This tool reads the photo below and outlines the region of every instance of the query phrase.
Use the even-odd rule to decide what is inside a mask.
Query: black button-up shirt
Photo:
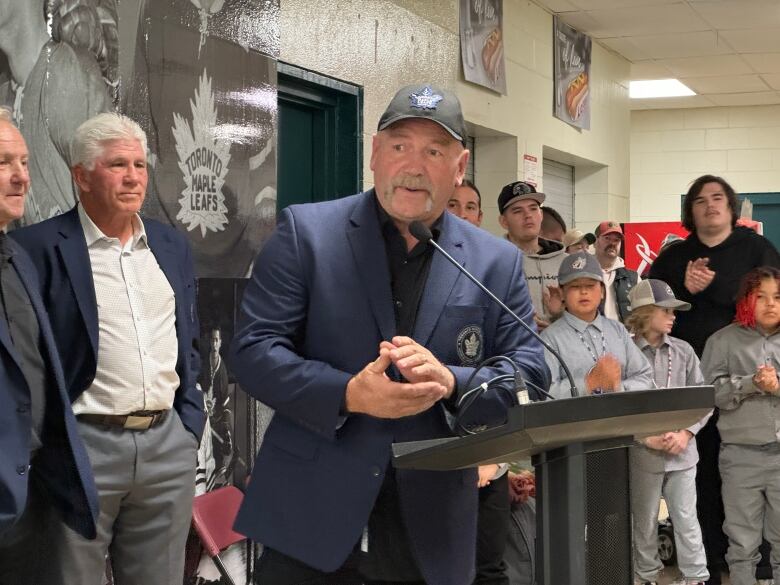
[[[39,324],[25,288],[12,264],[14,250],[5,233],[0,232],[0,317],[4,321],[20,362],[20,366],[30,392],[30,408],[32,419],[31,453],[40,448],[46,400],[46,388],[49,381],[47,368],[42,356],[42,351]]]
[[[394,468],[389,463],[384,481],[369,519],[368,534],[368,552],[360,555],[359,561],[360,573],[369,580],[410,581],[422,581],[422,577],[411,549],[408,535],[403,520]],[[391,218],[377,202],[377,211],[385,245],[390,275],[397,335],[412,336],[420,303],[431,266],[433,248],[425,243],[419,243],[409,252],[406,242]],[[432,226],[433,239],[438,239],[440,233],[441,217]]]

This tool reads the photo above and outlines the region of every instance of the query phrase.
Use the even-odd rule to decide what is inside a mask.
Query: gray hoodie
[[[539,238],[540,251],[535,254],[524,254],[523,269],[527,282],[533,306],[537,315],[547,321],[551,321],[551,316],[544,310],[543,301],[543,292],[547,286],[558,286],[558,274],[560,266],[566,254],[561,243],[550,240]]]

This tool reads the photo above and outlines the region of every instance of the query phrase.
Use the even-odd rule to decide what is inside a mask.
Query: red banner
[[[677,221],[671,222],[640,222],[623,224],[624,234],[624,250],[626,267],[637,272],[644,277],[653,261],[657,256],[664,241],[670,234],[675,234],[683,238],[687,237],[688,231]]]

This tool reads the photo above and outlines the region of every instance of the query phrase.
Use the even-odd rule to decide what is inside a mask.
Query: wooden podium
[[[525,404],[509,409],[506,424],[473,435],[393,444],[393,462],[396,468],[435,470],[448,470],[531,457],[536,470],[537,500],[537,585],[633,585],[628,448],[636,438],[689,427],[707,414],[714,405],[712,386],[615,393]]]

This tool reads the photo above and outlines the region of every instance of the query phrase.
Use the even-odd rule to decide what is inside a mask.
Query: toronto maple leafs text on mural
[[[218,154],[212,150],[205,147],[201,147],[195,150],[185,161],[189,173],[190,183],[190,206],[192,210],[217,212],[219,207],[217,179],[222,177],[223,163]]]
[[[211,79],[204,68],[194,98],[190,103],[192,114],[192,126],[179,114],[174,114],[174,126],[173,130],[179,162],[179,167],[183,175],[185,187],[179,199],[181,208],[176,217],[190,230],[200,227],[202,237],[209,231],[222,231],[228,222],[225,198],[222,191],[230,160],[230,142],[216,137],[217,115],[211,84]]]

